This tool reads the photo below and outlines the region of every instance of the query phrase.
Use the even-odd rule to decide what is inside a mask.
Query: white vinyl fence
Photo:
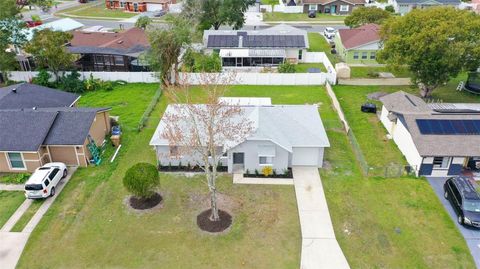
[[[288,6],[281,4],[283,5],[275,5],[273,10],[274,12],[289,13],[303,13],[303,6]]]
[[[231,78],[233,74],[227,73],[221,73],[211,74],[211,76],[218,76],[217,81],[225,81],[232,85],[324,85],[327,81],[334,85],[336,81],[336,72],[330,73],[237,73]],[[180,80],[192,85],[199,85],[206,80],[201,73],[180,73]]]
[[[121,80],[132,83],[137,82],[152,83],[159,82],[159,80],[154,72],[79,72],[81,79],[89,79],[91,74],[95,78],[97,78],[106,81],[112,81]],[[34,71],[10,71],[9,74],[9,79],[13,81],[24,81],[28,82],[38,75],[38,72]],[[53,74],[51,80],[54,81]]]

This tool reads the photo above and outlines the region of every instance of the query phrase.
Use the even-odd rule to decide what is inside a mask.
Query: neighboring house
[[[31,84],[17,84],[0,89],[0,172],[32,172],[37,168],[48,162],[63,162],[68,165],[75,166],[87,166],[91,157],[87,145],[91,142],[98,146],[102,145],[105,137],[110,130],[109,108],[77,108],[76,104],[80,96],[73,94]]]
[[[309,45],[307,32],[291,26],[285,25],[279,25],[261,30],[208,30],[204,31],[203,40],[206,53],[218,52],[221,58],[223,67],[244,67],[267,66],[276,66],[286,61],[294,63],[303,62]]]
[[[454,103],[426,103],[420,98],[402,91],[398,91],[380,98],[383,104],[381,115],[381,121],[396,144],[418,176],[430,176],[441,177],[477,173],[480,169],[480,104]]]
[[[144,30],[136,27],[117,33],[107,32],[73,31],[73,38],[68,47],[69,51],[74,54],[79,54],[79,58],[76,63],[79,69],[83,71],[121,71],[125,72],[138,71],[148,71],[148,65],[145,60],[142,60],[142,54],[148,50],[150,46]]]
[[[225,143],[228,145],[221,145],[224,156],[221,162],[223,166],[227,166],[229,173],[249,170],[250,174],[256,170],[261,171],[263,167],[269,166],[282,174],[284,170],[296,165],[322,167],[323,161],[324,149],[330,146],[329,141],[316,105],[271,105],[270,99],[257,101],[253,98],[239,98],[238,102],[233,100],[230,105],[240,105],[244,112],[244,116],[250,120],[255,127],[250,136],[240,143]],[[155,148],[158,162],[164,165],[170,164],[177,165],[181,161],[183,165],[190,162],[193,166],[197,161],[190,156],[175,157],[175,146],[170,147],[169,141],[161,137],[165,130],[165,123],[162,118],[149,144]],[[169,105],[165,113],[176,113],[175,106],[182,106],[182,103],[177,105]],[[244,100],[249,100],[249,104],[245,104]]]
[[[111,9],[124,9],[125,11],[132,12],[158,11],[162,10],[165,11],[169,10],[169,6],[172,4],[176,4],[176,0],[147,0],[139,1],[117,0],[105,0],[106,8]]]
[[[452,6],[457,7],[461,4],[461,0],[392,0],[392,5],[394,6],[395,12],[400,14],[403,15],[409,12],[414,9],[422,9],[434,6]]]
[[[364,6],[367,2],[364,0],[303,0],[304,13],[308,13],[308,12],[313,10],[319,13],[323,13],[341,15],[347,15],[351,13],[356,7],[360,6]]]
[[[368,24],[352,29],[339,29],[337,34],[334,40],[336,49],[339,56],[347,63],[377,64],[376,60],[377,52],[380,48],[380,38],[379,34],[380,26],[376,24]]]

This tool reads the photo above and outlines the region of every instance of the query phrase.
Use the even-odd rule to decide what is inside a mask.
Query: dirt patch
[[[211,218],[211,208],[200,213],[197,217],[197,224],[200,229],[207,232],[212,233],[218,233],[223,232],[229,228],[231,226],[232,222],[232,217],[228,212],[221,210],[219,210],[219,214],[220,220],[218,221],[212,221]]]
[[[369,94],[368,93],[367,98],[371,100],[376,100],[378,101],[380,97],[382,97],[388,94],[389,93],[381,92],[374,92]]]
[[[144,210],[153,209],[153,208],[158,206],[163,201],[163,197],[158,193],[156,192],[152,197],[145,199],[132,196],[127,197],[127,205],[133,209],[142,211]]]
[[[230,212],[235,212],[237,208],[242,205],[241,200],[232,196],[231,196],[217,192],[217,203],[219,207],[224,209]],[[200,209],[209,208],[210,206],[210,193],[205,193],[193,192],[189,194],[189,207],[192,207]]]

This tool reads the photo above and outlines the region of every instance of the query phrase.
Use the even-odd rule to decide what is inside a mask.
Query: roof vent
[[[12,90],[10,90],[14,93],[17,93],[17,89],[16,88],[12,88]]]
[[[122,44],[123,42],[123,40],[121,40],[116,42],[119,44]]]

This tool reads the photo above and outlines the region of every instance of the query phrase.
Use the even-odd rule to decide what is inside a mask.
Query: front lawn
[[[340,59],[338,55],[333,55],[331,52],[331,47],[324,37],[319,33],[308,33],[309,45],[310,46],[308,50],[308,51],[313,52],[324,52],[327,56],[334,67],[336,63],[340,62]]]
[[[139,13],[126,12],[122,9],[107,9],[104,2],[101,3],[95,2],[91,4],[85,4],[66,9],[59,11],[59,15],[67,16],[72,15],[73,18],[78,17],[84,17],[113,18],[117,18],[121,19],[130,18],[135,16],[139,14]]]
[[[387,72],[392,73],[395,77],[400,78],[406,78],[410,77],[410,73],[406,67],[402,67],[396,70],[397,69],[391,69],[385,66],[365,66],[367,67],[359,66],[350,66],[351,72],[351,78],[374,78],[379,77],[376,75],[380,72]]]
[[[293,186],[262,186],[232,185],[231,176],[224,176],[219,181],[219,190],[223,195],[220,205],[233,213],[234,223],[229,233],[218,236],[210,236],[203,233],[196,227],[195,218],[200,211],[208,207],[208,191],[201,178],[188,178],[161,173],[161,191],[166,200],[163,208],[151,213],[138,215],[125,208],[123,202],[127,194],[121,182],[126,169],[136,162],[155,162],[154,152],[148,144],[167,103],[163,95],[145,129],[139,133],[127,129],[123,135],[128,137],[124,144],[116,161],[112,164],[106,162],[99,167],[81,168],[77,171],[32,235],[19,263],[18,268],[30,268],[38,263],[38,259],[42,259],[42,265],[49,268],[92,267],[155,268],[159,265],[166,268],[298,268],[301,247],[300,230]],[[313,102],[312,97],[322,94],[319,87],[306,87],[301,89],[289,87],[279,87],[264,91],[278,103],[298,103]],[[130,99],[140,99],[144,92],[140,89],[131,91],[125,89],[123,93],[129,95],[123,99],[128,103],[118,111],[126,122],[136,123],[149,102],[143,102],[143,106],[131,106]],[[118,102],[101,92],[92,92],[80,105],[98,105],[99,100],[104,100],[102,106]],[[229,94],[237,96],[258,94],[258,87],[233,87]],[[63,242],[58,244],[44,242]],[[152,85],[153,90],[158,85]],[[115,89],[111,94],[117,94]]]
[[[18,208],[25,200],[25,197],[22,191],[0,191],[0,228],[4,225],[13,214]]]
[[[329,22],[336,22],[343,23],[346,16],[334,15],[327,14],[321,13],[317,13],[316,18],[309,18],[307,13],[292,13],[272,12],[263,13],[263,20],[271,22],[278,21],[299,21],[324,22],[328,21]]]

